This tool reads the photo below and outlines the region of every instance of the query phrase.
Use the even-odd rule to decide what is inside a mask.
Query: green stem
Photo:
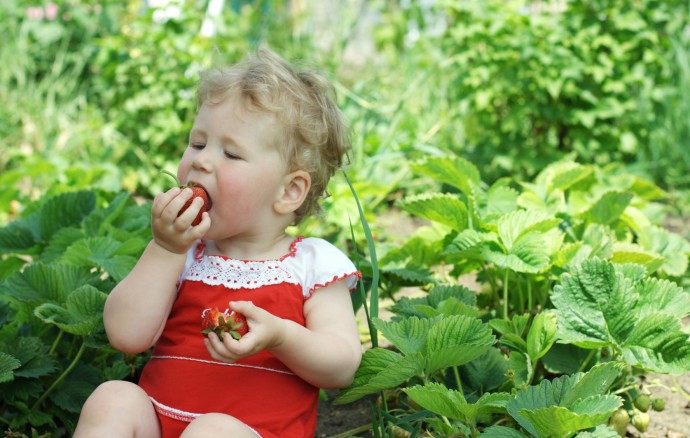
[[[49,355],[53,355],[64,333],[62,330],[60,330],[51,347],[49,351]]]
[[[579,369],[580,372],[584,372],[585,369],[588,364],[594,356],[595,355],[597,350],[596,349],[592,349],[585,360],[581,365]]]
[[[506,268],[505,272],[503,288],[503,317],[506,321],[508,318],[508,290],[509,270],[507,269]]]
[[[80,348],[75,357],[68,367],[65,370],[52,384],[34,404],[31,408],[31,411],[35,411],[40,405],[54,389],[58,387],[59,385],[74,368],[83,354],[86,348],[86,339],[84,339]]]
[[[532,281],[528,277],[527,284],[528,308],[529,312],[533,312],[533,304],[534,302],[533,298]]]
[[[453,369],[454,374],[458,391],[462,393],[463,392],[463,388],[459,374],[459,371],[457,366],[454,366]]]

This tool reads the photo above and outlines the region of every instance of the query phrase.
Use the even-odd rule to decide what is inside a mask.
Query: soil
[[[629,425],[627,436],[631,438],[690,438],[690,373],[678,376],[652,374],[647,375],[644,384],[650,391],[653,397],[663,398],[666,402],[665,410],[661,412],[649,411],[651,419],[648,430],[644,433],[640,433],[633,427]],[[319,408],[316,438],[345,438],[352,437],[369,438],[373,436],[370,429],[372,423],[371,408],[374,398],[367,398],[345,405],[334,405],[333,400],[338,391],[326,391],[326,398],[320,401]],[[380,218],[383,226],[395,228],[401,236],[409,236],[419,224],[406,220],[397,215]],[[668,224],[669,229],[690,238],[690,224],[682,218],[672,218]],[[386,320],[385,309],[385,301],[380,304],[382,309],[381,318]],[[366,320],[364,315],[360,314],[357,319],[362,323]],[[687,318],[685,324],[690,331],[690,318]],[[403,293],[415,294],[416,290],[409,290]],[[362,348],[370,348],[366,344]]]

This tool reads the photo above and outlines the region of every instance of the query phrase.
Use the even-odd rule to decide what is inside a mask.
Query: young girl
[[[318,210],[318,202],[334,172],[340,167],[349,146],[341,114],[329,96],[331,85],[314,73],[296,71],[268,49],[260,49],[255,56],[234,67],[211,70],[203,75],[197,95],[198,114],[177,172],[180,181],[202,187],[209,195],[211,207],[197,226],[192,224],[204,201],[195,197],[187,210],[182,207],[193,197],[190,189],[174,188],[154,198],[152,209],[153,238],[133,270],[110,294],[104,310],[104,322],[111,345],[125,353],[141,353],[155,345],[152,356],[137,385],[122,381],[108,381],[97,388],[84,405],[74,437],[86,437],[314,437],[319,388],[337,388],[349,385],[361,358],[361,347],[349,295],[360,275],[346,256],[332,245],[318,238],[292,238],[285,233],[286,228]],[[249,332],[240,338],[201,333],[202,314],[216,307],[227,314],[238,311],[247,318]]]

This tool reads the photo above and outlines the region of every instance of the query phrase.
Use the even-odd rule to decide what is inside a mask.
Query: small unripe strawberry
[[[625,409],[621,408],[613,413],[609,420],[609,424],[616,432],[619,436],[624,437],[626,436],[626,431],[630,418],[628,413]]]
[[[646,412],[649,410],[651,403],[651,395],[642,393],[637,396],[634,401],[634,405],[638,410],[642,412]]]
[[[652,409],[655,411],[659,412],[664,410],[665,408],[665,400],[662,398],[656,398],[652,400]]]
[[[645,412],[637,412],[633,415],[632,422],[633,426],[640,432],[645,432],[648,428],[650,421],[650,415]]]

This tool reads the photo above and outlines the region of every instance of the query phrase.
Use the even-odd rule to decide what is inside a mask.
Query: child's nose
[[[192,161],[192,165],[194,169],[204,171],[209,171],[211,167],[210,155],[208,152],[207,147],[197,153]]]

